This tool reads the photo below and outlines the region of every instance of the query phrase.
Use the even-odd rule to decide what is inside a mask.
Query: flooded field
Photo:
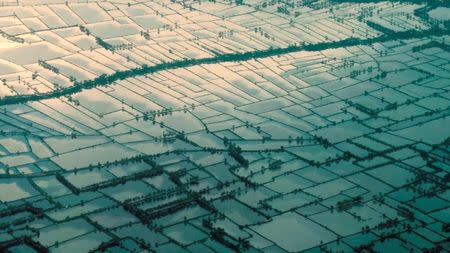
[[[427,1],[361,0],[307,0],[124,1],[0,0],[0,252],[59,252],[63,253],[106,252],[208,253],[247,252],[448,252],[450,247],[450,3],[444,0]]]

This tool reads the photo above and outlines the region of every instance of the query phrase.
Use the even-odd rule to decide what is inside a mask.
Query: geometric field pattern
[[[107,252],[111,253],[148,252],[174,253],[245,252],[260,253],[287,252],[450,252],[450,2],[446,0],[202,0],[112,0],[108,1],[0,0],[0,252],[56,252],[60,253]]]

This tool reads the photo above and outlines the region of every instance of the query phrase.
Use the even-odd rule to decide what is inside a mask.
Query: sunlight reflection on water
[[[0,36],[0,49],[10,48],[15,47],[19,45],[19,43],[13,42],[10,41],[4,38],[1,38]]]

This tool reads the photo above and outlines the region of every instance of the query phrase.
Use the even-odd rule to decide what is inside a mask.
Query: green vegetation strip
[[[101,86],[107,86],[117,81],[132,77],[144,75],[166,70],[179,68],[183,68],[201,64],[210,64],[234,61],[244,61],[257,58],[262,58],[303,51],[320,51],[328,49],[333,49],[352,46],[369,45],[376,43],[380,43],[395,40],[399,40],[425,38],[433,36],[439,36],[450,35],[450,29],[440,29],[436,27],[423,31],[414,31],[416,30],[401,32],[389,33],[389,35],[383,35],[378,37],[365,39],[351,38],[333,42],[326,42],[314,44],[298,45],[292,45],[285,48],[270,48],[266,50],[255,51],[240,53],[223,54],[208,58],[196,59],[187,59],[161,63],[152,66],[144,65],[140,67],[124,71],[118,71],[110,75],[102,75],[94,79],[80,82],[74,82],[74,86],[58,89],[50,92],[28,95],[22,95],[8,96],[0,99],[0,106],[37,101],[71,95],[79,92],[85,89],[89,89]]]

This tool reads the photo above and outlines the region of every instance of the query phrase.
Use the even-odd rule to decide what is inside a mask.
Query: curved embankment
[[[388,35],[384,35],[379,37],[364,39],[351,38],[333,42],[326,42],[314,44],[300,45],[294,45],[284,48],[271,48],[266,50],[254,51],[242,53],[234,53],[218,55],[210,58],[180,60],[167,63],[162,63],[152,66],[144,65],[134,69],[116,72],[110,75],[102,75],[94,79],[81,82],[75,82],[73,86],[66,88],[58,89],[50,92],[28,95],[18,95],[5,97],[0,100],[0,106],[5,105],[15,104],[54,98],[70,95],[81,91],[84,89],[90,89],[99,86],[105,86],[111,84],[116,81],[128,78],[152,73],[165,70],[192,66],[202,64],[209,64],[234,61],[243,61],[257,58],[261,58],[296,52],[303,51],[318,51],[352,46],[367,45],[394,40],[405,39],[425,38],[432,36],[437,36],[450,35],[450,29],[445,29],[434,28],[424,31],[411,31],[391,33]]]

